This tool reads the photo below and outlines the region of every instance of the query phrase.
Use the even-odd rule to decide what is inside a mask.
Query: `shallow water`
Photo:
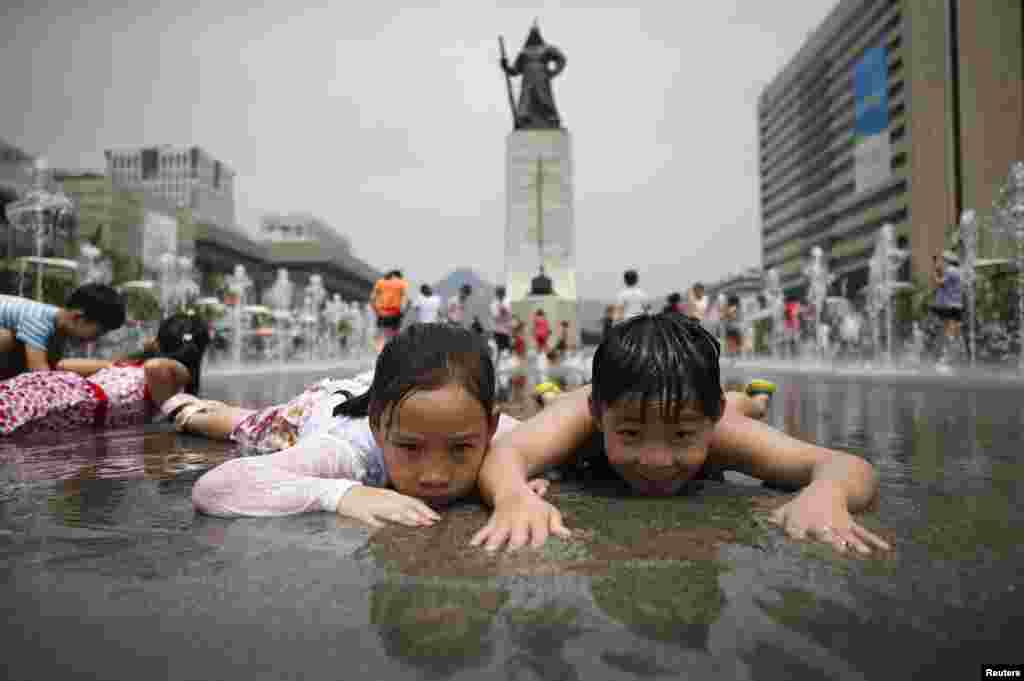
[[[298,677],[572,679],[638,678],[811,679],[971,678],[985,662],[1020,661],[1015,645],[1024,601],[1017,584],[1022,564],[1022,419],[1016,390],[959,390],[956,384],[918,386],[781,376],[769,420],[790,433],[863,455],[877,465],[883,482],[880,503],[862,521],[896,543],[893,554],[871,559],[846,558],[820,546],[790,542],[762,520],[765,511],[788,498],[740,476],[673,500],[624,497],[617,489],[556,485],[552,494],[577,532],[571,540],[553,540],[541,549],[494,555],[465,546],[487,515],[473,502],[456,507],[433,529],[390,527],[372,534],[359,524],[325,514],[276,519],[223,520],[194,514],[189,499],[192,482],[205,468],[237,453],[232,446],[174,434],[161,427],[0,443],[0,631],[5,678],[277,679]],[[209,396],[255,402],[293,395],[309,377],[210,377]]]

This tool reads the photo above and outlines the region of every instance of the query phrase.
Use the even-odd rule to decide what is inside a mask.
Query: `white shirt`
[[[494,333],[511,335],[512,318],[511,309],[506,301],[499,301],[496,299],[491,303],[490,310],[492,321],[492,326]]]
[[[649,298],[645,291],[636,286],[624,288],[618,295],[618,304],[623,308],[623,320],[645,313],[649,308]]]
[[[414,306],[417,313],[417,320],[422,323],[431,323],[439,321],[439,311],[442,304],[442,300],[439,295],[435,294],[429,296],[420,296]]]
[[[461,298],[456,295],[449,299],[446,310],[446,317],[449,322],[457,324],[462,324],[464,320],[465,309],[465,305]]]

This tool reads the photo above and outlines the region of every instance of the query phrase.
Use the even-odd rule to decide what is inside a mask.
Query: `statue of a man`
[[[503,55],[501,63],[502,68],[508,76],[522,76],[519,100],[515,113],[517,128],[560,128],[561,123],[552,92],[551,81],[565,69],[566,59],[563,53],[556,47],[545,43],[540,33],[538,25],[534,22],[522,49],[511,66]]]

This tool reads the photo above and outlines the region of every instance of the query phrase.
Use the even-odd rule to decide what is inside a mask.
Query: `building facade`
[[[891,222],[911,250],[912,272],[923,281],[931,270],[933,257],[947,247],[944,234],[966,208],[988,211],[1013,161],[1024,158],[1024,7],[1020,0],[841,0],[791,61],[760,94],[758,113],[763,268],[776,268],[787,293],[798,293],[807,285],[801,272],[812,247],[821,246],[834,273],[845,279],[851,294],[867,281],[869,260],[880,226]]]
[[[230,229],[235,226],[234,171],[225,164],[197,146],[179,147],[164,145],[106,151],[107,173],[116,187],[142,191],[162,198],[179,208],[188,208],[196,220]]]

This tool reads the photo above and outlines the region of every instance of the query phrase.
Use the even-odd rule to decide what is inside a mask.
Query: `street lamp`
[[[1018,330],[1020,349],[1018,364],[1020,369],[1024,371],[1024,161],[1017,161],[1012,164],[1006,184],[1001,190],[995,206],[995,225],[997,229],[1013,239],[1015,247],[1015,263],[1018,287]]]
[[[43,159],[37,159],[34,166],[34,178],[33,187],[22,198],[7,205],[5,212],[9,223],[16,231],[33,234],[35,247],[35,263],[37,267],[36,288],[35,299],[42,300],[42,273],[44,264],[41,259],[47,243],[51,243],[56,235],[66,237],[70,235],[72,228],[71,218],[74,213],[74,203],[62,192],[51,192],[47,187],[49,176],[47,164]]]

